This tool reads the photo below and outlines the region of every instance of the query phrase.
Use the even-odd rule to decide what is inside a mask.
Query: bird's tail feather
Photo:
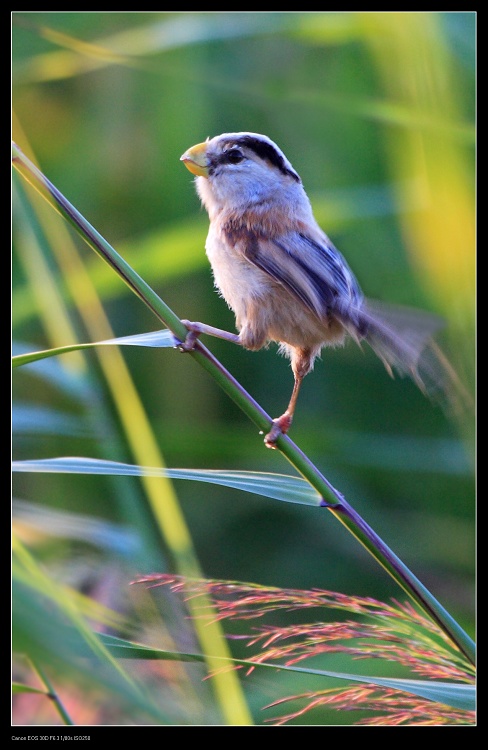
[[[407,308],[387,306],[377,302],[367,300],[363,305],[354,324],[354,332],[347,326],[350,331],[357,340],[365,339],[384,364],[388,372],[392,375],[394,370],[403,376],[410,376],[424,393],[438,402],[450,413],[463,412],[473,401],[454,370],[433,337],[444,325],[442,318],[434,315]]]

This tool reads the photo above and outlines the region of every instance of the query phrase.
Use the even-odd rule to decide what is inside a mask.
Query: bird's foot
[[[196,343],[202,332],[202,328],[201,324],[191,322],[187,320],[180,321],[184,324],[188,331],[187,335],[184,341],[178,343],[177,347],[180,351],[185,353],[193,351]]]
[[[238,334],[234,334],[206,324],[197,322],[191,322],[187,320],[182,320],[182,322],[188,330],[188,334],[183,342],[179,342],[177,346],[183,352],[191,352],[195,347],[197,341],[202,333],[219,338],[237,344],[241,344],[240,338]]]
[[[285,412],[281,417],[273,420],[273,425],[270,431],[265,435],[264,442],[267,448],[276,449],[276,443],[279,437],[287,433],[291,425],[293,417],[289,412]]]

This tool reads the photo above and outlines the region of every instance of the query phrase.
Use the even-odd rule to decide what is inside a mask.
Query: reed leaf
[[[12,365],[14,368],[50,357],[101,346],[107,346],[112,345],[123,346],[170,347],[175,347],[178,343],[169,330],[164,330],[129,336],[116,338],[104,341],[89,343],[79,343],[45,350],[14,355],[12,358]]]
[[[327,670],[276,664],[248,659],[230,659],[231,663],[237,667],[252,669],[279,670],[285,672],[309,675],[315,677],[325,677],[347,681],[366,683],[405,692],[467,711],[475,711],[475,688],[471,685],[441,682],[381,677],[350,673],[344,673]],[[205,662],[205,657],[200,654],[167,651],[147,646],[105,634],[101,634],[101,640],[114,656],[123,659],[173,660],[191,662]]]

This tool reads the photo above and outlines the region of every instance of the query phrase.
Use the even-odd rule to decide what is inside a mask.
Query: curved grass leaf
[[[21,683],[13,682],[12,685],[12,694],[25,693],[34,693],[42,695],[46,695],[46,691],[42,689],[32,687]]]
[[[20,472],[68,473],[79,474],[94,474],[132,476],[161,476],[173,479],[184,479],[211,483],[245,491],[283,501],[315,506],[321,506],[321,497],[302,478],[287,475],[259,472],[194,469],[178,469],[147,467],[90,458],[74,457],[62,457],[58,458],[20,461],[13,462],[13,471]]]
[[[292,672],[349,681],[372,684],[409,693],[433,701],[445,704],[457,708],[471,711],[475,710],[475,687],[471,685],[434,681],[370,676],[293,666],[279,665],[263,662],[255,662],[248,660],[232,659],[233,665],[251,668],[261,668]],[[102,642],[111,652],[114,656],[127,659],[153,659],[191,661],[204,662],[204,655],[167,651],[153,648],[131,642],[105,634],[100,634]]]
[[[28,371],[30,376],[34,376],[63,394],[79,403],[87,404],[93,403],[94,397],[93,387],[89,379],[85,376],[84,372],[75,369],[64,367],[62,362],[53,358],[49,358],[37,361],[32,360],[33,364]],[[33,344],[28,344],[21,342],[15,341],[11,343],[13,356],[35,353]]]
[[[86,343],[80,343],[34,352],[29,352],[12,356],[12,365],[14,368],[49,357],[55,356],[79,350],[93,348],[98,346],[115,345],[124,345],[150,347],[175,347],[178,342],[169,330],[163,328],[163,330],[123,337],[116,338],[98,342]]]

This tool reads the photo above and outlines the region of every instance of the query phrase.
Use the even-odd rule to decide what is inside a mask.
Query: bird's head
[[[299,176],[278,146],[267,136],[249,132],[239,132],[222,134],[190,148],[180,158],[191,173],[197,176],[196,187],[202,201],[210,214],[221,209],[243,210],[267,203],[291,201],[295,204],[305,196]]]

